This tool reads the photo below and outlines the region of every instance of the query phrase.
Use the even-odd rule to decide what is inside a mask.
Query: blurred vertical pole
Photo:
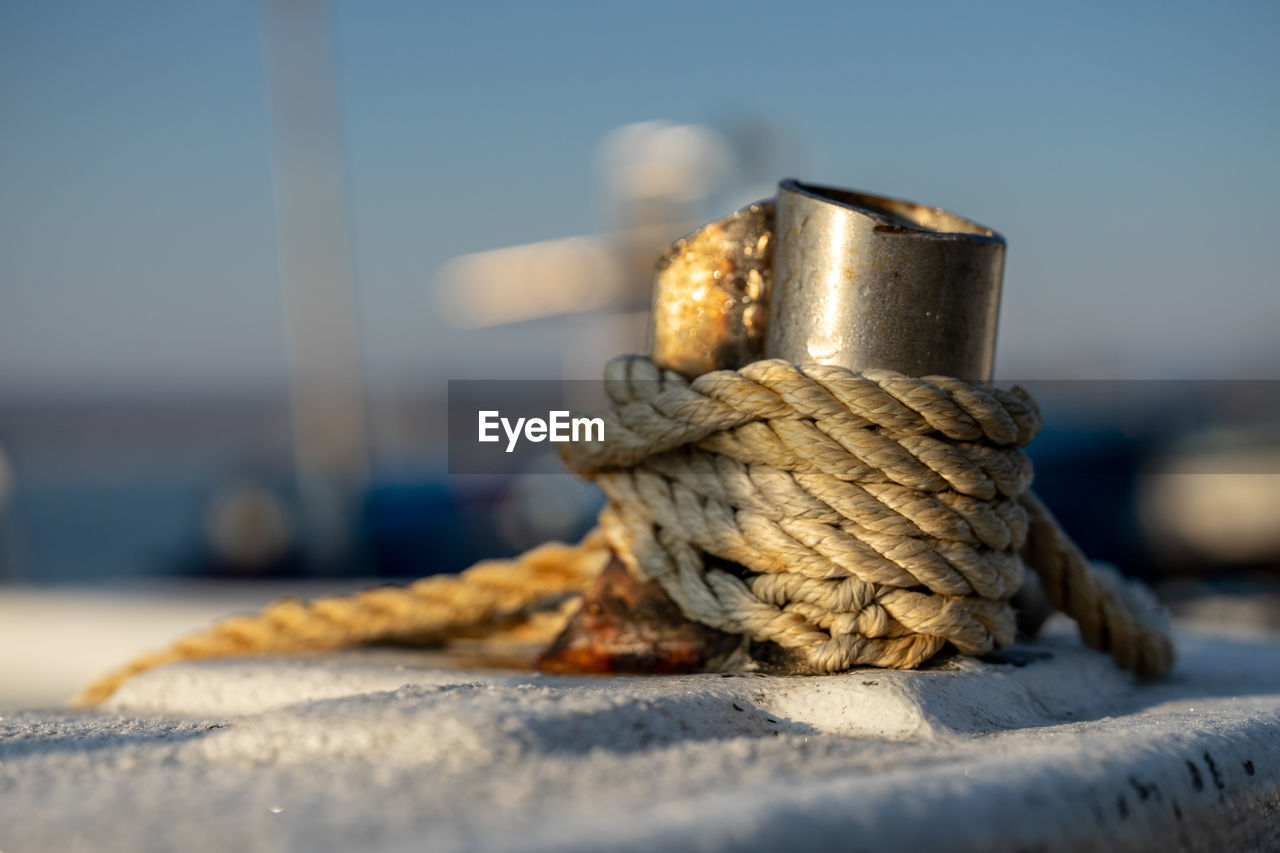
[[[17,565],[12,552],[13,538],[10,532],[9,504],[14,485],[12,469],[2,446],[0,449],[0,582],[17,580]]]
[[[273,140],[279,262],[288,331],[295,459],[306,527],[303,544],[315,561],[331,564],[347,554],[351,540],[351,500],[364,492],[369,466],[361,358],[354,293],[344,162],[333,59],[330,9],[324,0],[262,0]]]

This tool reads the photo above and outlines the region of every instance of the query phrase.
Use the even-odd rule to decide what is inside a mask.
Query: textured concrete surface
[[[450,671],[429,655],[375,651],[305,659],[208,662],[167,667],[128,683],[109,706],[89,713],[58,711],[6,714],[0,722],[0,850],[185,850],[650,849],[788,849],[802,844],[857,849],[1003,850],[1134,849],[1273,849],[1280,845],[1280,642],[1181,634],[1179,668],[1168,682],[1140,686],[1068,637],[1054,636],[983,661],[957,658],[916,673],[863,670],[833,677],[701,676],[578,680],[521,673]]]

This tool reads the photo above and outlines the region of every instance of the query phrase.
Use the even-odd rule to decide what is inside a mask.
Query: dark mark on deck
[[[1255,769],[1252,761],[1247,759],[1243,764],[1244,769],[1247,775],[1251,776],[1255,775]]]
[[[1202,791],[1204,787],[1203,777],[1197,765],[1189,759],[1186,763],[1192,778],[1192,784],[1196,791]]]
[[[1205,752],[1203,757],[1209,769],[1216,787],[1220,791],[1224,790],[1225,786],[1215,762],[1209,753]]]
[[[978,659],[985,663],[999,665],[1009,665],[1017,667],[1024,667],[1033,662],[1052,659],[1054,655],[1050,652],[1032,649],[1009,648],[989,652]]]

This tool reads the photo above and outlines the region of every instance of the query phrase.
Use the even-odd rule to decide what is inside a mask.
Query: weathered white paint
[[[820,845],[872,849],[1235,849],[1280,844],[1280,643],[1183,634],[1179,669],[1168,682],[1138,686],[1104,659],[1059,636],[1012,650],[1019,665],[958,659],[916,674],[866,670],[830,677],[703,676],[613,679],[546,677],[524,673],[450,672],[411,652],[368,652],[307,659],[225,661],[167,667],[134,680],[103,711],[20,713],[0,720],[0,849],[261,849],[332,850],[678,848],[788,849]]]

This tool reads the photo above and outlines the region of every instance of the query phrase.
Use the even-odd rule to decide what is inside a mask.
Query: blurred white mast
[[[355,309],[344,161],[337,104],[330,15],[326,0],[262,0],[273,134],[279,259],[288,331],[295,458],[307,528],[303,541],[321,560],[344,554],[349,541],[348,498],[361,492],[367,483],[369,462],[358,323]]]

